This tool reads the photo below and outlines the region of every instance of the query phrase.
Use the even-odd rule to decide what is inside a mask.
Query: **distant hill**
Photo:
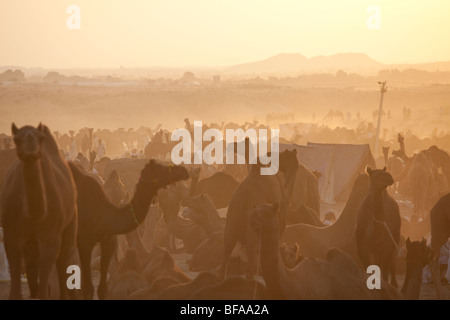
[[[321,73],[329,73],[333,74],[340,70],[350,73],[356,73],[360,75],[376,75],[380,70],[393,69],[397,69],[401,71],[412,69],[431,72],[442,71],[450,71],[450,61],[439,62],[420,64],[399,64],[393,65],[381,63],[371,58],[365,54],[357,53],[341,53],[328,56],[319,56],[307,58],[301,54],[295,53],[289,54],[279,54],[264,60],[242,64],[235,65],[224,69],[226,73],[242,75],[266,75],[270,74],[277,75],[291,75]]]
[[[301,73],[334,73],[340,70],[362,74],[375,73],[384,68],[386,66],[376,61],[364,54],[356,53],[342,53],[329,56],[317,56],[309,59],[300,54],[279,54],[264,60],[250,63],[236,65],[225,69],[226,72],[240,74],[272,74]]]

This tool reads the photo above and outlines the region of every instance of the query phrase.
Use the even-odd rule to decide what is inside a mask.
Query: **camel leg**
[[[441,283],[440,266],[439,259],[440,255],[439,254],[440,250],[440,246],[436,246],[432,248],[434,252],[438,252],[436,253],[433,259],[432,266],[432,277],[437,296],[437,299],[444,299],[442,287]]]
[[[66,300],[70,297],[72,300],[76,299],[76,293],[72,290],[68,290],[66,282],[67,272],[67,267],[71,264],[71,260],[75,251],[75,246],[77,227],[77,222],[75,216],[72,221],[63,233],[62,238],[62,244],[59,257],[56,262],[57,271],[58,275],[60,292],[60,300]]]
[[[11,280],[10,293],[9,300],[22,300],[21,283],[21,275],[22,261],[21,250],[19,242],[15,240],[12,234],[5,229],[4,232],[4,244],[7,258],[9,263]]]
[[[37,299],[38,284],[39,264],[39,247],[37,241],[30,241],[25,244],[23,252],[25,265],[26,266],[27,280],[29,286],[30,292],[30,299]]]
[[[83,298],[86,300],[92,300],[94,295],[94,287],[92,283],[91,270],[91,255],[94,245],[95,244],[89,243],[86,244],[78,242],[78,248],[80,260],[82,276],[82,288]]]
[[[257,258],[258,252],[259,250],[258,245],[259,239],[258,237],[253,230],[249,230],[249,228],[248,227],[247,233],[246,252],[248,260],[246,276],[247,279],[253,280],[255,275],[257,271],[257,266],[259,262]]]
[[[223,258],[221,266],[219,269],[219,275],[221,278],[225,278],[227,271],[229,260],[232,252],[237,242],[237,238],[234,234],[234,232],[225,232],[224,237],[224,245]]]
[[[58,240],[55,239],[50,241],[39,243],[39,252],[40,256],[39,263],[39,274],[38,295],[38,299],[44,300],[48,299],[49,287],[49,282],[50,274],[52,270],[55,265],[60,248],[61,244]]]
[[[398,288],[398,283],[396,277],[396,265],[395,261],[392,261],[390,269],[391,283],[392,286],[396,288]]]
[[[101,242],[101,276],[100,283],[98,289],[98,296],[100,300],[105,300],[107,293],[107,277],[108,269],[111,259],[116,252],[117,242],[117,236],[113,236],[105,241]]]

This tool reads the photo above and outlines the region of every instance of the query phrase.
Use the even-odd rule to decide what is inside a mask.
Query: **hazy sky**
[[[95,67],[196,66],[223,66],[263,59],[279,53],[301,53],[308,57],[345,52],[362,52],[383,63],[412,63],[450,60],[450,0],[444,0],[225,0],[0,0],[0,65],[17,65],[29,67]],[[65,26],[69,15],[66,11],[70,4],[78,5],[81,10],[81,30],[70,30]],[[377,5],[381,10],[381,29],[371,31],[366,24],[369,15],[366,11],[370,5]]]

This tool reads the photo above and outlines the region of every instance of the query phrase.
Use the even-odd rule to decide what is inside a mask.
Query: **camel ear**
[[[422,244],[426,245],[427,242],[425,238],[422,237]]]
[[[385,172],[387,171],[387,167],[385,166],[383,169],[384,173]]]
[[[203,192],[201,195],[201,200],[204,200],[205,196],[205,195]]]
[[[12,131],[13,136],[15,136],[17,133],[19,129],[17,127],[13,121],[11,129]]]
[[[42,134],[44,130],[42,123],[40,122],[37,128]]]
[[[370,176],[372,174],[373,170],[368,166],[366,168],[366,173]]]
[[[297,155],[297,149],[293,149],[292,151],[294,155]]]

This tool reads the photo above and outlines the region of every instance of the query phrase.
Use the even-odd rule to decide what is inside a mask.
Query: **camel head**
[[[434,255],[433,250],[427,246],[426,241],[423,237],[421,241],[417,241],[411,242],[409,237],[406,242],[406,247],[407,251],[406,258],[407,261],[418,263],[424,267],[433,259]]]
[[[45,139],[44,127],[41,123],[37,128],[30,126],[25,126],[19,129],[18,129],[14,123],[12,125],[12,133],[14,141],[16,145],[16,149],[19,159],[25,162],[32,162],[37,160],[41,158],[42,152],[42,146]]]
[[[152,159],[144,168],[141,173],[140,182],[146,184],[156,186],[156,188],[162,188],[181,180],[186,180],[189,178],[189,174],[185,167],[171,164],[167,165],[160,164]]]
[[[295,149],[291,150],[286,150],[280,153],[279,156],[279,168],[284,174],[288,176],[296,173],[299,164],[297,156],[297,151],[298,150]]]
[[[297,242],[293,245],[287,245],[286,243],[282,243],[279,249],[281,258],[284,262],[286,267],[290,269],[294,268],[295,266],[303,260],[303,257],[301,256],[299,246]]]
[[[216,209],[213,203],[207,194],[201,194],[196,196],[190,197],[184,197],[181,201],[182,206],[186,207],[182,215],[183,217],[188,218],[200,225],[207,223],[208,215],[210,211],[215,212]]]
[[[394,181],[392,177],[387,171],[386,166],[382,169],[372,169],[369,167],[367,167],[366,171],[369,176],[371,186],[374,191],[381,191],[394,184]]]

